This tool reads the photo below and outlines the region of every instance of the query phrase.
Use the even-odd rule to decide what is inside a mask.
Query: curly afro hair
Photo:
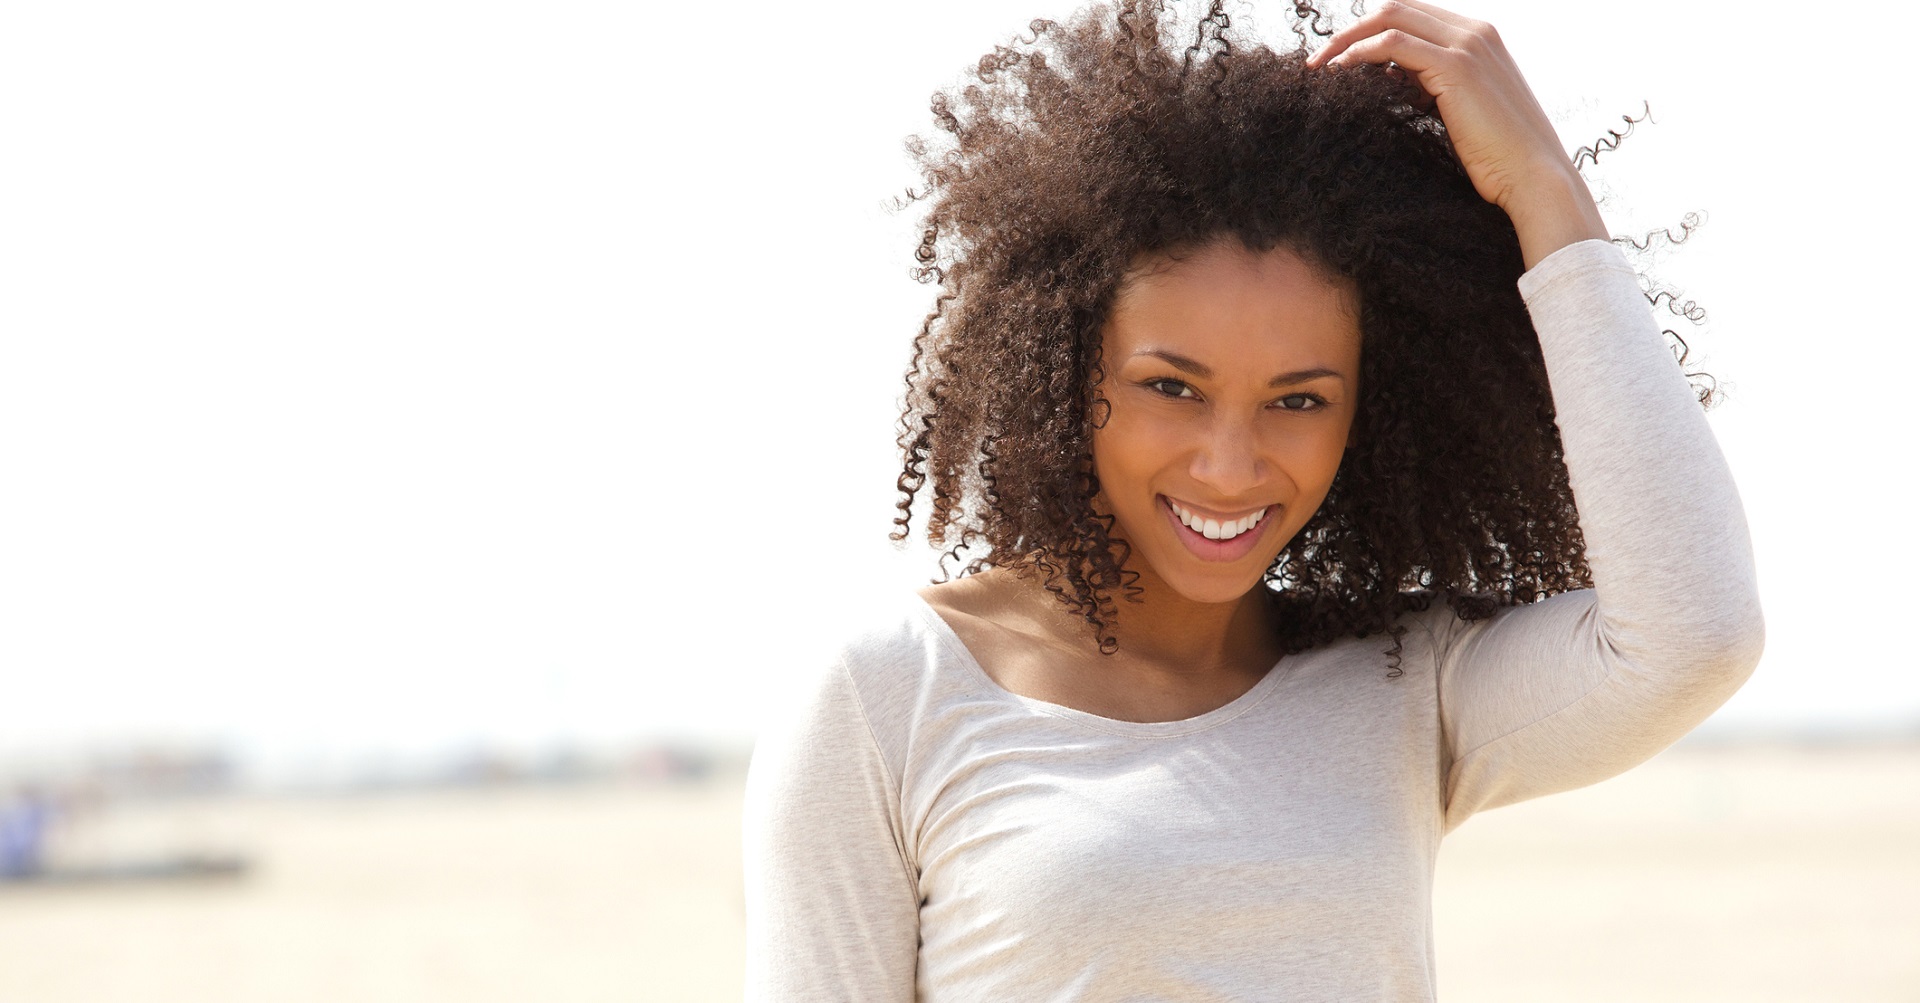
[[[1312,3],[1294,4],[1300,48],[1283,52],[1236,37],[1218,0],[1191,30],[1176,30],[1164,3],[1132,2],[1084,13],[1069,24],[1033,21],[1030,35],[983,57],[964,85],[933,96],[937,134],[908,142],[924,176],[926,217],[915,276],[939,292],[914,342],[899,442],[904,453],[893,539],[905,540],[921,492],[931,496],[926,529],[949,576],[1001,565],[1033,576],[1090,626],[1102,652],[1113,652],[1120,600],[1138,596],[1125,545],[1091,503],[1100,486],[1091,459],[1092,434],[1103,418],[1100,330],[1117,291],[1138,255],[1235,238],[1255,253],[1285,246],[1358,291],[1363,353],[1357,437],[1321,507],[1265,573],[1283,651],[1293,653],[1342,637],[1391,631],[1397,674],[1401,613],[1442,598],[1464,619],[1592,584],[1541,352],[1515,282],[1524,270],[1517,235],[1505,212],[1479,197],[1453,155],[1444,126],[1397,72],[1373,65],[1307,70],[1307,32],[1331,33]]]

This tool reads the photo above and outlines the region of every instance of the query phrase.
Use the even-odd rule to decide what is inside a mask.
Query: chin
[[[1250,592],[1262,586],[1266,568],[1271,566],[1272,557],[1255,572],[1231,576],[1225,575],[1186,574],[1156,575],[1167,589],[1190,603],[1209,605],[1232,604],[1241,601]]]

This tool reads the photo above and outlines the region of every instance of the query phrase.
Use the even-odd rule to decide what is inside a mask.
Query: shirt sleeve
[[[1440,638],[1439,707],[1448,754],[1445,828],[1450,831],[1474,812],[1596,782],[1643,762],[1699,724],[1746,680],[1759,660],[1764,637],[1749,535],[1736,487],[1690,385],[1677,364],[1621,249],[1597,238],[1560,248],[1522,276],[1518,285],[1539,335],[1594,586],[1468,622],[1452,620]]]
[[[746,998],[750,1003],[909,1003],[914,999],[918,944],[918,886],[904,850],[897,787],[879,751],[844,663],[836,663],[788,717],[759,737],[748,769],[743,825],[747,947]]]

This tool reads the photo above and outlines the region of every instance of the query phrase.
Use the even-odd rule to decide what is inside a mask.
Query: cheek
[[[1315,506],[1331,485],[1346,455],[1346,432],[1344,426],[1337,427],[1330,422],[1309,432],[1291,434],[1274,443],[1266,454],[1299,496],[1314,499]]]
[[[1104,486],[1117,488],[1123,483],[1147,476],[1177,459],[1181,450],[1179,430],[1136,409],[1126,409],[1115,405],[1107,423],[1093,433],[1092,448],[1095,472]]]
[[[1297,476],[1316,480],[1331,479],[1345,457],[1348,431],[1344,423],[1328,421],[1316,424],[1312,429],[1295,432],[1279,438],[1269,452]]]

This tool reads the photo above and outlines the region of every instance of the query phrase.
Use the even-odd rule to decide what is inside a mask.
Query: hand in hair
[[[1518,232],[1527,268],[1553,251],[1581,239],[1611,237],[1581,177],[1562,147],[1555,130],[1493,26],[1437,8],[1420,0],[1390,0],[1334,35],[1307,62],[1315,68],[1390,62],[1398,66],[1439,112],[1455,152],[1479,195],[1507,212]]]

